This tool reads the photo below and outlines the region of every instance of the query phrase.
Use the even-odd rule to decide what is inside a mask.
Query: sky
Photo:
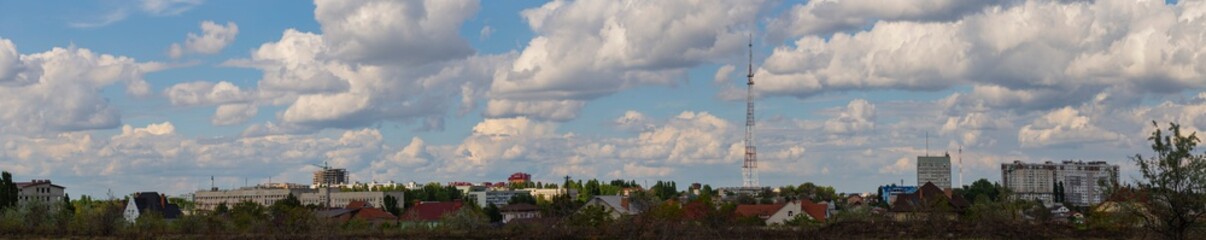
[[[915,184],[916,156],[951,154],[958,185],[960,161],[965,185],[979,178],[1000,181],[1000,163],[1074,160],[1103,161],[1121,166],[1123,182],[1138,177],[1131,156],[1151,156],[1149,134],[1173,121],[1194,132],[1206,127],[1206,2],[1125,0],[1068,1],[840,0],[810,1],[743,0],[421,1],[334,1],[108,0],[104,1],[1,1],[0,13],[0,170],[12,172],[17,180],[50,179],[73,195],[122,195],[142,190],[181,194],[211,187],[231,188],[268,182],[308,183],[316,164],[347,168],[355,182],[499,182],[515,172],[530,172],[536,181],[561,182],[565,175],[578,179],[696,182],[719,187],[741,185],[748,57],[752,54],[760,183],[766,186],[796,185],[807,182],[833,186],[840,192],[874,192],[876,186],[894,183]]]

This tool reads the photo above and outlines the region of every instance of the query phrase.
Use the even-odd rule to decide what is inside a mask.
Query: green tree
[[[18,190],[13,180],[12,176],[9,172],[5,171],[0,174],[0,210],[7,209],[14,206],[18,203]]]
[[[173,197],[169,197],[168,200],[169,203],[176,204],[181,210],[190,211],[195,210],[195,204],[193,201],[183,198]]]
[[[483,210],[486,216],[489,218],[490,222],[498,222],[502,221],[503,217],[501,213],[499,208],[495,205],[491,203],[490,202]]]
[[[214,208],[213,213],[215,215],[223,215],[228,214],[230,210],[226,203],[222,202],[223,203],[220,203]]]
[[[985,196],[989,200],[993,202],[1001,201],[1001,192],[999,188],[987,179],[982,178],[972,183],[972,185],[964,187],[963,194],[964,199],[971,200],[979,199],[979,196]]]
[[[610,210],[598,205],[593,205],[584,207],[569,217],[569,223],[574,226],[593,227],[597,227],[613,222],[611,209]]]
[[[676,183],[672,181],[669,182],[657,181],[655,185],[651,189],[656,197],[661,200],[667,200],[672,199],[677,197],[679,193],[677,190]]]
[[[249,201],[243,201],[236,204],[231,207],[230,216],[232,218],[234,225],[244,232],[248,232],[253,231],[258,228],[260,223],[265,219],[266,212],[264,207],[256,203]]]
[[[63,201],[61,205],[61,210],[67,211],[73,213],[75,212],[75,207],[72,203],[68,194],[64,194]]]
[[[132,228],[139,233],[152,236],[155,235],[162,235],[166,230],[168,226],[162,214],[158,211],[145,211],[144,213],[140,214],[133,224]]]
[[[258,217],[265,215],[265,209],[260,205],[254,202],[248,201],[243,201],[234,205],[231,209],[231,215],[242,215]]]
[[[564,217],[573,214],[582,202],[577,201],[567,193],[565,194],[558,194],[553,196],[551,202],[549,203],[547,208],[543,210],[545,216],[558,217]]]
[[[301,207],[302,205],[298,198],[291,194],[289,194],[284,198],[276,201],[268,207],[269,212],[273,218],[278,218],[282,217],[288,213],[288,212]]]
[[[1057,183],[1055,191],[1055,202],[1060,203],[1062,203],[1066,201],[1066,194],[1063,182],[1062,181]]]
[[[401,216],[401,211],[398,207],[398,201],[395,197],[388,195],[387,194],[383,200],[384,208],[387,212],[389,212],[395,216]]]
[[[1146,158],[1137,153],[1132,159],[1138,166],[1142,177],[1139,181],[1137,187],[1149,196],[1145,212],[1141,209],[1136,209],[1135,213],[1141,216],[1147,223],[1143,225],[1169,239],[1187,239],[1193,236],[1202,236],[1194,231],[1201,231],[1201,220],[1206,218],[1206,155],[1193,155],[1194,148],[1200,141],[1195,132],[1183,136],[1179,124],[1171,123],[1168,129],[1171,135],[1164,135],[1157,123],[1153,122],[1157,130],[1147,139],[1153,142],[1154,156]]]
[[[484,214],[480,208],[477,208],[470,204],[454,212],[445,215],[441,217],[441,227],[453,230],[474,230],[481,229],[487,226],[489,222],[489,218]]]
[[[524,203],[531,204],[535,205],[537,201],[534,197],[529,194],[515,194],[517,195],[513,195],[511,199],[509,199],[507,204],[513,204]]]

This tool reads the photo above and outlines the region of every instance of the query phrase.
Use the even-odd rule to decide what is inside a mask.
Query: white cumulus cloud
[[[234,41],[239,31],[238,26],[233,22],[228,22],[224,25],[218,24],[211,21],[203,21],[200,25],[202,30],[202,34],[189,33],[186,40],[183,45],[176,43],[172,44],[168,51],[169,56],[173,58],[178,58],[187,53],[208,54],[214,54],[219,52]]]

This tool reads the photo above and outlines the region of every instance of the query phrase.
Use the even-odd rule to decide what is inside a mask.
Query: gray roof
[[[640,212],[639,208],[635,206],[635,204],[630,201],[629,203],[629,207],[625,208],[623,205],[623,196],[612,196],[595,196],[591,201],[593,202],[598,201],[603,205],[607,206],[618,213],[628,215],[641,213]]]
[[[341,208],[340,209],[336,209],[322,210],[316,211],[314,215],[325,218],[332,218],[337,217],[351,212],[355,209],[351,209]]]

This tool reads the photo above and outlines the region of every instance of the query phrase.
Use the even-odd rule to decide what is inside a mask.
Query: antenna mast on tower
[[[747,108],[745,142],[745,155],[743,167],[743,187],[752,188],[759,187],[757,167],[756,149],[753,136],[755,127],[755,111],[752,93],[752,88],[754,84],[753,78],[754,74],[752,70],[752,34],[748,43],[749,51],[749,56],[747,80]]]
[[[960,187],[964,186],[963,176],[963,172],[962,151],[962,146],[960,145],[958,150],[959,172],[959,185]]]

